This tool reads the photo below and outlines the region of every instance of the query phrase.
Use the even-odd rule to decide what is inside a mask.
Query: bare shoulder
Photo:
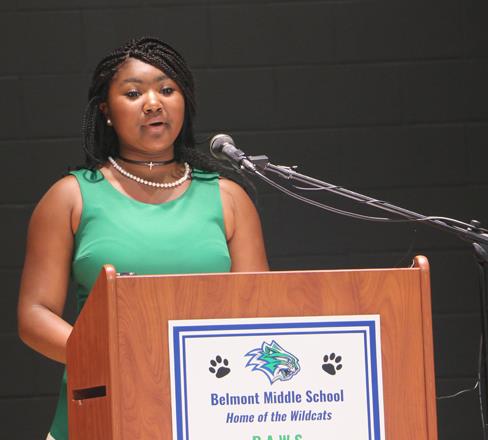
[[[234,192],[244,191],[240,185],[233,181],[227,178],[221,177],[219,179],[219,183],[220,189],[231,194]]]
[[[225,178],[219,178],[219,184],[222,196],[227,199],[228,202],[235,203],[249,203],[253,205],[250,198],[246,192],[240,185],[233,181],[229,179]],[[224,202],[227,200],[223,200]]]
[[[80,194],[79,186],[76,179],[73,175],[69,175],[62,178],[53,184],[46,193],[43,199],[48,199],[53,198],[58,199],[58,201],[66,200],[67,201],[73,201],[73,198]]]
[[[53,184],[40,200],[33,213],[32,220],[34,222],[42,219],[51,220],[63,218],[68,220],[74,230],[76,230],[78,220],[81,213],[82,201],[79,185],[75,177],[71,175],[62,178]]]

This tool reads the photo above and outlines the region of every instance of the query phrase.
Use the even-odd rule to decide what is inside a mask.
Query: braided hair
[[[168,44],[150,36],[130,40],[127,44],[116,49],[98,63],[93,74],[88,96],[88,101],[84,113],[82,127],[82,143],[85,154],[85,162],[82,167],[94,170],[106,162],[109,156],[117,157],[119,153],[119,145],[117,135],[113,128],[107,125],[103,114],[100,108],[100,104],[107,101],[109,87],[112,79],[122,64],[129,58],[134,58],[158,68],[176,82],[181,89],[185,100],[185,109],[183,126],[174,143],[174,149],[175,159],[180,162],[188,162],[192,167],[207,171],[218,171],[222,176],[232,179],[241,185],[249,194],[254,192],[252,185],[241,174],[229,167],[224,166],[210,156],[195,148],[195,137],[193,129],[193,121],[196,111],[195,93],[193,76],[182,56]]]

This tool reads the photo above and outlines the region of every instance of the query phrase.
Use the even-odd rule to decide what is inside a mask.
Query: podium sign
[[[249,440],[298,440],[326,438],[331,440],[348,438],[373,440],[385,439],[384,426],[380,331],[380,319],[378,315],[346,316],[192,320],[173,320],[168,322],[170,355],[173,428],[173,440],[198,440],[204,431],[207,438],[218,440],[236,439]]]

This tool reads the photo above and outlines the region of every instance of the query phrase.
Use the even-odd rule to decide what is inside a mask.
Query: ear
[[[108,106],[106,102],[103,102],[99,104],[99,110],[104,114],[106,118],[109,118],[109,113]]]

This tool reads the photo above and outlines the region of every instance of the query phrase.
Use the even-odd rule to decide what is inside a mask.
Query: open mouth
[[[158,127],[164,125],[164,123],[162,122],[156,122],[148,124],[148,126],[154,127]]]

